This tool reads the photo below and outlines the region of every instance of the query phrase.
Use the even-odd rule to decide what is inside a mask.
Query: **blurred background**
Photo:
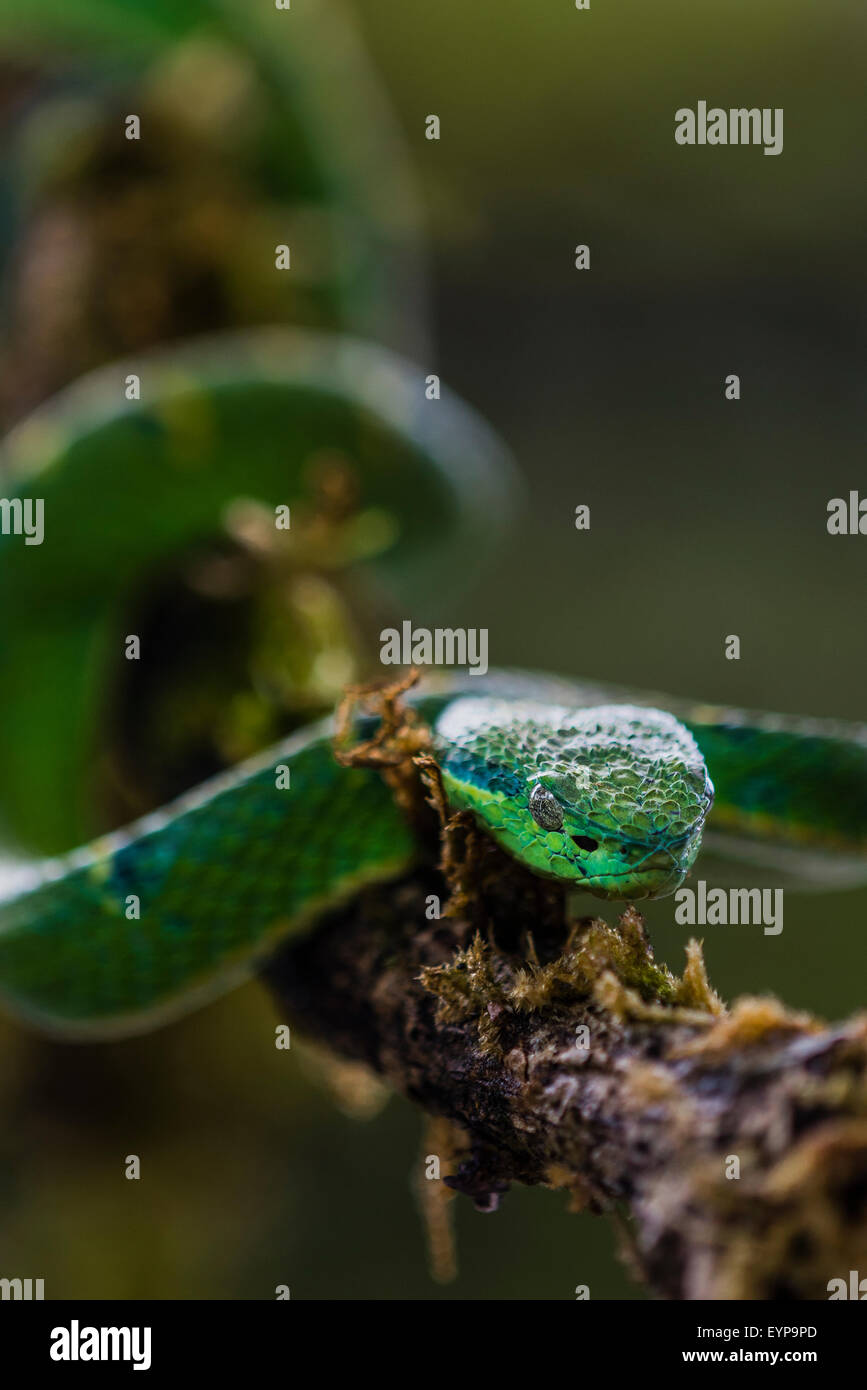
[[[273,40],[247,43],[232,5],[39,4],[24,16],[2,0],[4,290],[2,407],[7,425],[83,370],[139,347],[234,324],[279,321],[344,327],[409,354],[480,410],[511,448],[528,487],[507,552],[485,573],[465,554],[467,590],[435,616],[436,625],[488,627],[491,664],[529,666],[750,707],[863,719],[865,540],[826,534],[826,503],[863,483],[866,195],[863,181],[865,13],[853,0],[734,0],[724,8],[629,0],[577,12],[570,0],[469,7],[458,0],[293,1],[289,76],[274,77]],[[421,1117],[400,1098],[364,1124],[337,1109],[300,1046],[275,1051],[273,1005],[253,984],[161,1033],[109,1046],[60,1047],[0,1021],[0,1274],[45,1278],[47,1297],[270,1298],[281,1283],[297,1298],[570,1298],[586,1282],[594,1299],[642,1297],[618,1261],[607,1223],[567,1213],[564,1194],[513,1189],[493,1217],[456,1202],[460,1277],[445,1289],[431,1283],[409,1178],[421,1145]],[[749,926],[705,929],[710,978],[724,996],[767,991],[830,1018],[864,1006],[866,890],[825,896],[786,892],[784,933],[772,938]],[[698,104],[784,108],[784,153],[772,159],[756,148],[683,148],[674,143],[674,110]],[[290,188],[301,227],[318,217],[318,269],[281,304],[250,269],[244,240],[280,221]],[[174,134],[159,170],[119,168],[101,112],[130,110],[131,88]],[[647,906],[656,953],[679,972],[686,938],[669,899]],[[153,296],[130,300],[129,256],[159,259]],[[142,1181],[122,1180],[127,1153],[142,1155]],[[577,504],[591,506],[591,531],[574,530]],[[576,244],[590,245],[591,270],[574,269]],[[741,660],[724,659],[726,635],[740,635]],[[741,376],[741,401],[723,397],[728,374]],[[441,118],[441,140],[424,139],[428,114]],[[284,111],[274,86],[293,93]]]

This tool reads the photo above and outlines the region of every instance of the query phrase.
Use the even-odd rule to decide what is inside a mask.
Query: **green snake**
[[[6,535],[0,546],[0,758],[5,769],[0,804],[9,837],[38,850],[33,777],[42,801],[66,807],[46,833],[55,842],[100,818],[86,803],[102,748],[100,693],[124,636],[130,597],[150,570],[221,526],[228,505],[241,494],[264,506],[295,505],[304,485],[303,459],[323,440],[352,454],[363,498],[348,527],[357,540],[359,516],[379,539],[350,553],[351,565],[418,594],[430,583],[430,556],[450,531],[470,545],[508,492],[508,463],[491,434],[454,399],[426,404],[422,378],[382,352],[328,337],[268,332],[164,354],[143,362],[149,401],[120,404],[104,373],[77,386],[25,422],[7,441],[3,467],[18,496],[45,499],[45,552]],[[777,865],[830,885],[867,879],[867,731],[863,726],[739,712],[530,674],[425,676],[411,700],[430,737],[448,806],[465,812],[525,869],[608,900],[639,900],[673,893],[695,862],[706,826],[718,849]],[[279,942],[304,932],[366,885],[399,879],[422,853],[413,829],[377,771],[338,763],[328,719],[309,724],[119,832],[99,835],[82,850],[32,861],[11,878],[0,908],[0,995],[10,1009],[44,1027],[72,1037],[142,1030],[190,1009],[248,976]],[[21,767],[15,743],[23,736],[37,763]],[[112,485],[123,459],[124,488]]]
[[[438,620],[469,555],[477,569],[490,561],[515,499],[511,462],[474,413],[397,357],[336,335],[271,329],[176,347],[117,361],[130,315],[106,316],[100,352],[112,365],[78,381],[14,429],[0,456],[0,488],[6,500],[45,502],[45,543],[0,534],[0,831],[24,862],[1,875],[0,997],[11,1011],[62,1036],[109,1036],[146,1029],[224,991],[254,971],[281,942],[308,931],[365,886],[400,879],[428,852],[377,771],[338,762],[326,708],[374,663],[370,635],[394,612]],[[399,154],[377,109],[350,36],[337,45],[328,6],[313,6],[300,28],[271,7],[255,14],[237,0],[173,4],[135,18],[125,0],[68,8],[37,0],[26,9],[0,2],[0,34],[27,60],[66,71],[68,46],[87,52],[104,109],[49,83],[40,146],[24,121],[21,157],[0,173],[4,204],[17,208],[19,246],[29,245],[34,181],[48,210],[66,206],[68,169],[79,169],[78,215],[100,227],[118,192],[99,183],[100,162],[117,158],[117,111],[142,111],[144,166],[160,152],[152,225],[181,225],[198,204],[202,174],[231,231],[213,269],[219,295],[195,300],[195,311],[212,327],[282,318],[413,341],[413,208]],[[504,672],[489,677],[427,674],[409,700],[426,727],[449,810],[462,811],[528,871],[608,901],[670,895],[688,874],[702,845],[806,882],[837,887],[867,879],[867,731],[863,726],[741,712],[535,674]],[[167,240],[163,273],[167,313],[152,329],[159,341],[203,328],[190,307],[187,242]],[[186,85],[205,76],[210,88],[246,93],[250,110],[215,107],[177,143],[151,138],[189,108]],[[135,221],[110,254],[91,255],[93,304],[114,303],[113,264],[134,282],[143,248]],[[74,375],[75,345],[62,340],[42,368],[46,392]],[[274,277],[272,251],[288,225],[303,274]],[[8,350],[3,372],[30,381],[29,326]],[[134,149],[121,141],[128,191],[140,207]],[[284,547],[268,523],[281,508],[292,520]],[[54,154],[39,178],[28,161],[43,146]],[[142,399],[125,400],[122,385],[135,376]],[[82,149],[94,167],[81,184]],[[256,254],[233,257],[253,236]],[[142,649],[124,660],[132,636]]]

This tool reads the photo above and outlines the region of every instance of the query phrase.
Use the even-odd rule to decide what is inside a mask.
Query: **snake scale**
[[[45,555],[8,535],[0,548],[0,693],[5,711],[0,749],[7,772],[0,794],[4,821],[27,842],[30,773],[15,768],[15,739],[35,707],[41,729],[43,796],[69,804],[100,744],[98,699],[113,649],[122,646],[124,600],[150,566],[217,527],[237,492],[272,505],[295,499],[305,473],[300,462],[323,436],[352,453],[363,498],[391,516],[378,552],[362,564],[393,582],[421,567],[422,532],[469,534],[502,503],[508,467],[492,435],[457,401],[425,412],[421,379],[384,354],[328,337],[268,332],[237,339],[233,350],[180,349],[146,363],[150,403],[106,405],[106,378],[98,374],[28,420],[9,438],[5,476],[19,478],[18,495],[45,498]],[[524,673],[423,679],[414,706],[428,725],[449,806],[471,812],[480,826],[528,869],[605,899],[637,900],[673,893],[696,859],[705,825],[720,849],[794,869],[824,884],[867,878],[867,732],[862,726],[740,712]],[[13,1011],[62,1035],[99,1036],[142,1030],[189,1009],[240,981],[282,939],[313,929],[321,916],[370,883],[393,880],[411,868],[419,853],[412,829],[376,771],[337,763],[329,721],[317,720],[117,833],[99,835],[83,850],[30,862],[0,902],[0,996]],[[51,540],[51,523],[81,490],[101,500],[75,534]],[[244,442],[251,410],[258,413],[257,446]],[[427,523],[434,511],[443,525],[419,527],[419,500]],[[116,485],[118,459],[124,459],[124,487]]]
[[[329,333],[266,329],[233,335],[232,324],[284,318],[389,337],[410,327],[415,255],[399,270],[414,214],[403,167],[348,33],[341,38],[326,5],[294,17],[291,44],[282,13],[226,1],[163,6],[138,22],[120,0],[86,8],[0,5],[3,37],[29,61],[65,60],[66,45],[84,47],[109,123],[53,74],[44,94],[51,148],[63,146],[72,111],[71,168],[82,165],[74,129],[86,131],[92,178],[79,191],[88,234],[107,222],[100,161],[126,169],[108,204],[139,193],[139,155],[155,197],[152,225],[183,229],[201,197],[199,177],[227,218],[226,259],[212,269],[221,291],[194,304],[218,336],[117,361],[130,324],[102,313],[116,298],[113,263],[134,280],[143,249],[137,225],[121,226],[123,255],[93,252],[91,297],[108,336],[99,351],[112,366],[81,379],[23,421],[3,444],[0,472],[5,499],[45,503],[45,544],[0,534],[0,824],[5,842],[30,860],[7,874],[0,904],[0,997],[11,1011],[63,1036],[106,1036],[150,1028],[233,986],[281,941],[306,931],[368,883],[387,883],[410,870],[422,847],[378,773],[337,762],[325,709],[364,665],[359,634],[376,632],[380,613],[440,613],[465,555],[483,567],[507,519],[513,487],[510,461],[486,425],[446,392],[431,401],[425,376],[387,353]],[[638,900],[672,893],[689,872],[702,845],[825,886],[867,879],[867,731],[864,726],[741,712],[534,674],[423,678],[411,701],[428,726],[445,796],[527,869],[603,899]],[[159,341],[203,330],[184,291],[190,247],[169,237]],[[240,267],[230,254],[261,227],[292,226],[303,275],[274,277],[270,253]],[[243,98],[239,111],[206,103],[206,121],[186,128],[187,86],[202,78]],[[283,507],[291,518],[288,550],[274,551],[264,520]],[[142,150],[119,137],[117,112],[143,112]],[[4,202],[16,207],[15,160],[0,176]],[[28,199],[18,199],[20,248],[29,246]],[[76,351],[64,340],[54,346],[62,381]],[[48,213],[66,189],[43,171]],[[135,377],[142,399],[125,399],[122,385]],[[212,182],[233,150],[232,179]],[[132,634],[142,653],[124,661]]]

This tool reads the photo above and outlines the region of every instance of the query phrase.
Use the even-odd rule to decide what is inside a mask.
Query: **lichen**
[[[717,1184],[714,1192],[704,1194],[723,1215],[730,1208],[729,1239],[716,1273],[712,1296],[723,1299],[755,1299],[828,1298],[830,1277],[849,1281],[849,1270],[863,1265],[863,1253],[867,1239],[867,1207],[864,1172],[867,1167],[867,1120],[837,1118],[797,1143],[768,1171],[745,1176],[739,1184]]]
[[[370,1060],[397,1090],[463,1126],[467,1155],[441,1164],[442,1183],[491,1211],[510,1183],[542,1183],[567,1191],[573,1206],[587,1206],[621,1224],[624,1248],[636,1273],[657,1295],[672,1298],[828,1298],[828,1282],[863,1267],[867,1223],[867,1017],[827,1027],[770,999],[742,999],[726,1014],[707,982],[699,943],[690,943],[681,978],[655,963],[640,916],[631,908],[617,922],[581,921],[559,927],[555,912],[540,931],[525,902],[514,902],[513,888],[494,923],[480,927],[460,919],[427,920],[424,906],[439,877],[429,863],[399,885],[382,885],[375,912],[346,908],[317,933],[291,947],[279,976],[281,998],[346,1054]],[[445,1192],[429,1182],[426,1190],[444,1268]],[[427,1147],[446,1159],[446,1135]]]
[[[736,1001],[731,1011],[722,1015],[707,1032],[682,1044],[673,1055],[678,1056],[722,1056],[733,1051],[764,1041],[770,1033],[821,1032],[822,1023],[807,1013],[798,1013],[788,1009],[772,996],[761,997],[743,996]]]
[[[516,1014],[541,1013],[589,999],[618,1018],[708,1026],[724,1012],[722,1003],[709,985],[700,944],[690,941],[684,975],[677,979],[666,966],[656,964],[641,914],[629,905],[615,927],[599,918],[573,922],[562,951],[549,961],[540,964],[531,939],[524,959],[502,951],[478,931],[469,945],[444,964],[424,969],[418,978],[438,999],[437,1020],[444,1023],[477,1020],[481,1047],[499,1050],[505,1020]]]

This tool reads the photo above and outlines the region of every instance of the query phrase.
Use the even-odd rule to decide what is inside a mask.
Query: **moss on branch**
[[[461,917],[427,920],[429,897],[445,892],[437,871],[425,868],[401,884],[373,892],[273,961],[266,975],[290,1017],[343,1056],[364,1062],[430,1114],[452,1121],[464,1132],[448,1184],[489,1209],[513,1181],[564,1188],[575,1205],[629,1218],[628,1258],[653,1292],[676,1299],[827,1298],[827,1282],[867,1263],[867,1020],[862,1016],[832,1028],[769,999],[744,998],[726,1011],[707,983],[700,947],[692,942],[680,978],[655,962],[639,913],[629,908],[615,926],[596,920],[571,924],[561,950],[551,949],[549,922],[527,950],[527,922],[482,934],[477,923]]]
[[[365,1063],[438,1122],[445,1184],[490,1211],[513,1181],[566,1189],[572,1208],[589,1207],[618,1221],[626,1257],[653,1293],[677,1299],[826,1299],[830,1280],[867,1267],[867,1016],[829,1027],[770,998],[741,998],[727,1011],[708,981],[700,943],[690,941],[681,977],[656,961],[641,915],[631,906],[616,921],[570,919],[565,891],[526,872],[477,831],[466,815],[450,816],[423,729],[400,700],[413,675],[386,688],[352,691],[339,726],[344,738],[355,701],[372,702],[383,720],[378,734],[340,757],[380,769],[415,822],[429,861],[403,882],[376,888],[274,959],[265,975],[289,1016],[342,1057]],[[449,1267],[439,1205],[426,1193],[440,1269]]]

